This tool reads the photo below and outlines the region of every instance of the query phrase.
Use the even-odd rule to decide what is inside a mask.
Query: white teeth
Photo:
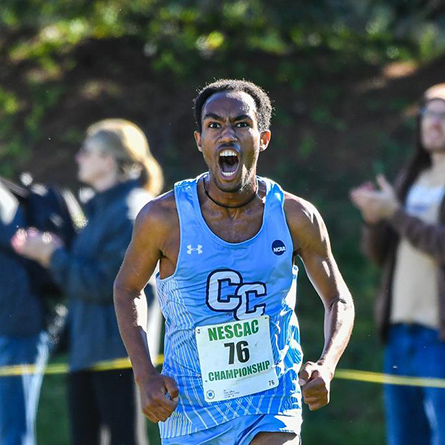
[[[227,172],[221,171],[222,175],[228,177],[234,174],[236,172]]]
[[[223,150],[220,154],[220,156],[237,156],[236,152],[229,150]]]

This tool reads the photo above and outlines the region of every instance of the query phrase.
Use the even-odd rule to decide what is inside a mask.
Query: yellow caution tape
[[[5,366],[0,368],[0,377],[16,376],[32,374],[36,373],[36,367],[33,365],[15,365],[13,366]],[[44,374],[64,374],[68,372],[69,368],[67,364],[51,364],[46,366]]]
[[[396,385],[425,387],[445,389],[445,379],[433,378],[421,378],[401,376],[397,376],[374,372],[349,369],[338,369],[334,376],[339,379],[382,384],[391,384]],[[132,367],[129,358],[123,358],[107,361],[99,362],[90,368],[95,371],[101,371],[123,369],[128,369]],[[0,377],[15,376],[29,374],[33,374],[36,370],[34,365],[17,365],[15,366],[8,366],[0,367]],[[62,363],[60,364],[51,364],[47,365],[44,372],[46,375],[65,374],[69,372],[69,365]],[[163,363],[164,355],[159,355],[155,361],[156,366]]]
[[[121,369],[127,369],[131,368],[131,364],[129,358],[123,358],[107,361],[102,361],[95,364],[89,369],[96,371],[101,371]],[[36,372],[36,367],[33,365],[15,365],[13,366],[6,366],[0,367],[0,377],[15,376],[32,374]],[[44,371],[44,375],[65,374],[69,372],[69,366],[64,363],[59,364],[48,364]],[[160,354],[155,361],[155,366],[162,364],[164,356]]]
[[[374,372],[356,370],[340,369],[335,372],[335,377],[340,379],[351,380],[373,383],[388,384],[407,386],[415,386],[437,388],[441,388],[445,389],[445,379],[435,378],[423,378],[400,376],[391,375]]]

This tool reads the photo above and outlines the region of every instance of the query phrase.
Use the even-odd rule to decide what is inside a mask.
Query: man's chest
[[[203,216],[206,223],[210,230],[219,238],[230,243],[240,243],[252,238],[260,231],[262,224],[262,213],[256,212],[247,213],[241,217],[215,216],[208,214],[206,215],[203,211]]]

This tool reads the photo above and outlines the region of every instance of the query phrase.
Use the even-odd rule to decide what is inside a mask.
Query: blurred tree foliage
[[[1,28],[10,32],[27,30],[26,37],[10,51],[15,58],[37,57],[65,51],[85,38],[113,38],[125,36],[134,36],[144,41],[146,54],[156,57],[158,69],[171,69],[179,74],[192,74],[196,59],[218,57],[225,58],[239,52],[263,52],[277,54],[288,54],[298,51],[310,51],[318,47],[345,54],[352,54],[369,62],[377,63],[383,59],[429,58],[435,56],[445,48],[445,6],[440,0],[316,0],[309,2],[301,0],[285,2],[281,0],[231,0],[222,2],[218,0],[76,0],[3,0],[0,15]]]
[[[88,40],[115,39],[129,37],[140,41],[153,70],[160,73],[168,73],[178,80],[190,79],[205,68],[202,61],[212,61],[212,68],[231,76],[251,78],[249,58],[264,55],[283,56],[272,72],[255,79],[267,89],[285,81],[297,92],[303,88],[310,73],[297,63],[291,63],[288,58],[294,55],[307,59],[325,52],[330,58],[325,70],[334,73],[343,72],[346,63],[350,69],[362,63],[377,65],[387,61],[428,61],[445,50],[445,4],[439,0],[315,0],[311,1],[251,0],[78,0],[2,0],[0,11],[0,56],[3,64],[34,66],[26,80],[29,87],[26,99],[20,98],[20,92],[8,91],[0,82],[0,174],[12,175],[14,162],[26,160],[27,152],[19,147],[33,145],[39,138],[39,127],[45,114],[56,104],[64,89],[56,81],[77,63],[69,56],[75,47]],[[322,109],[313,111],[313,118],[317,121],[332,120],[332,125],[341,130],[345,123],[335,121]],[[309,153],[312,139],[308,136],[302,149]]]

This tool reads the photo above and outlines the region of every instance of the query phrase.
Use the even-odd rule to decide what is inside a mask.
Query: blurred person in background
[[[35,445],[35,421],[43,373],[48,357],[48,335],[44,331],[45,321],[43,300],[34,291],[24,259],[17,255],[11,247],[11,240],[18,228],[26,226],[24,212],[15,196],[0,182],[0,343],[0,368],[5,366],[28,365],[34,366],[19,376],[0,376],[0,445]]]
[[[366,254],[383,268],[381,289],[377,299],[376,312],[379,331],[386,344],[384,369],[387,374],[425,378],[445,378],[445,131],[445,83],[431,87],[425,93],[418,117],[416,150],[413,157],[402,170],[394,187],[381,175],[377,177],[377,189],[370,183],[363,184],[351,192],[352,203],[359,209],[365,222],[363,244]],[[385,401],[388,444],[393,445],[445,444],[445,390],[428,387],[385,385]]]
[[[127,357],[118,329],[113,303],[113,284],[131,237],[133,221],[139,210],[163,188],[163,177],[161,168],[150,152],[149,145],[143,132],[133,123],[119,119],[106,119],[89,127],[82,147],[76,155],[79,180],[94,189],[95,195],[86,205],[87,224],[74,241],[71,250],[67,250],[55,235],[33,231],[18,232],[12,243],[17,252],[47,267],[55,281],[66,293],[69,299],[69,313],[68,318],[70,353],[70,371],[68,379],[69,407],[71,419],[71,435],[74,445],[100,444],[101,429],[108,431],[112,445],[128,445],[146,443],[145,426],[136,399],[132,369],[119,369],[96,372],[90,368],[98,362]],[[146,286],[147,299],[153,299],[153,292]]]

